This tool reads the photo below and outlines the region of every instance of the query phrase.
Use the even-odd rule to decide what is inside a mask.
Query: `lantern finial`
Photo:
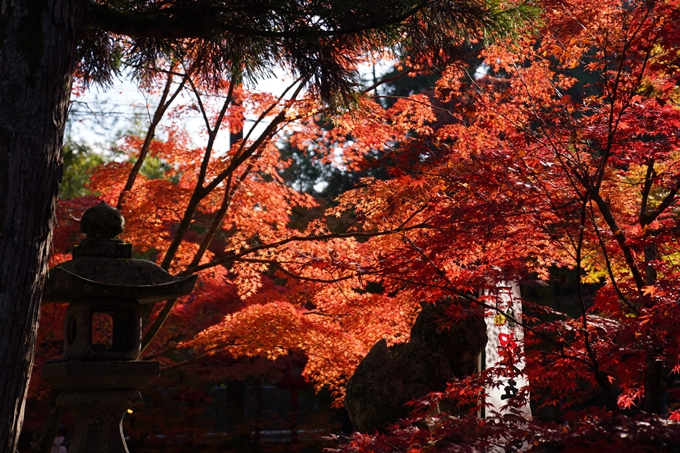
[[[87,235],[91,239],[95,238],[102,239],[112,239],[119,234],[123,232],[125,222],[123,217],[119,210],[102,201],[101,203],[87,210],[83,215],[81,219],[81,231]]]
[[[73,258],[84,257],[132,258],[132,245],[113,238],[124,231],[125,220],[119,210],[109,205],[105,202],[102,202],[86,211],[81,218],[81,231],[87,235],[87,238],[78,245],[73,248]]]

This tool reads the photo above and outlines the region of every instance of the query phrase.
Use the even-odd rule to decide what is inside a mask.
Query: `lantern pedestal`
[[[66,408],[75,416],[75,431],[69,449],[69,453],[88,453],[94,451],[110,453],[129,453],[123,436],[122,421],[126,412],[143,401],[138,390],[159,375],[160,367],[158,362],[146,361],[61,361],[47,364],[43,369],[43,379],[55,389],[62,391],[57,400],[57,404]]]

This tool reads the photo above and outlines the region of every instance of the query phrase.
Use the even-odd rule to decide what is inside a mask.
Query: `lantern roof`
[[[72,260],[59,264],[50,270],[44,291],[43,302],[68,303],[75,299],[95,297],[124,298],[136,299],[141,303],[148,303],[180,297],[190,293],[198,276],[177,277],[173,276],[152,261],[132,258],[132,245],[114,238],[124,229],[124,219],[118,210],[104,202],[86,211],[81,219],[81,231],[87,234],[87,238],[74,248]]]

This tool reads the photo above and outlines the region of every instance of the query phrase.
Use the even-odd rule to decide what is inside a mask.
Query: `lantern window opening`
[[[111,313],[104,311],[96,311],[92,313],[91,324],[91,334],[93,349],[98,350],[112,350],[114,346],[114,321],[113,316]]]

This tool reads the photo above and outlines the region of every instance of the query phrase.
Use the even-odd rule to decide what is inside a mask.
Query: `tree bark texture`
[[[0,374],[0,452],[14,452],[21,429],[24,403],[32,367],[42,290],[47,268],[59,181],[61,176],[61,149],[74,66],[77,32],[83,23],[85,4],[84,0],[0,0],[0,362],[3,368]]]

